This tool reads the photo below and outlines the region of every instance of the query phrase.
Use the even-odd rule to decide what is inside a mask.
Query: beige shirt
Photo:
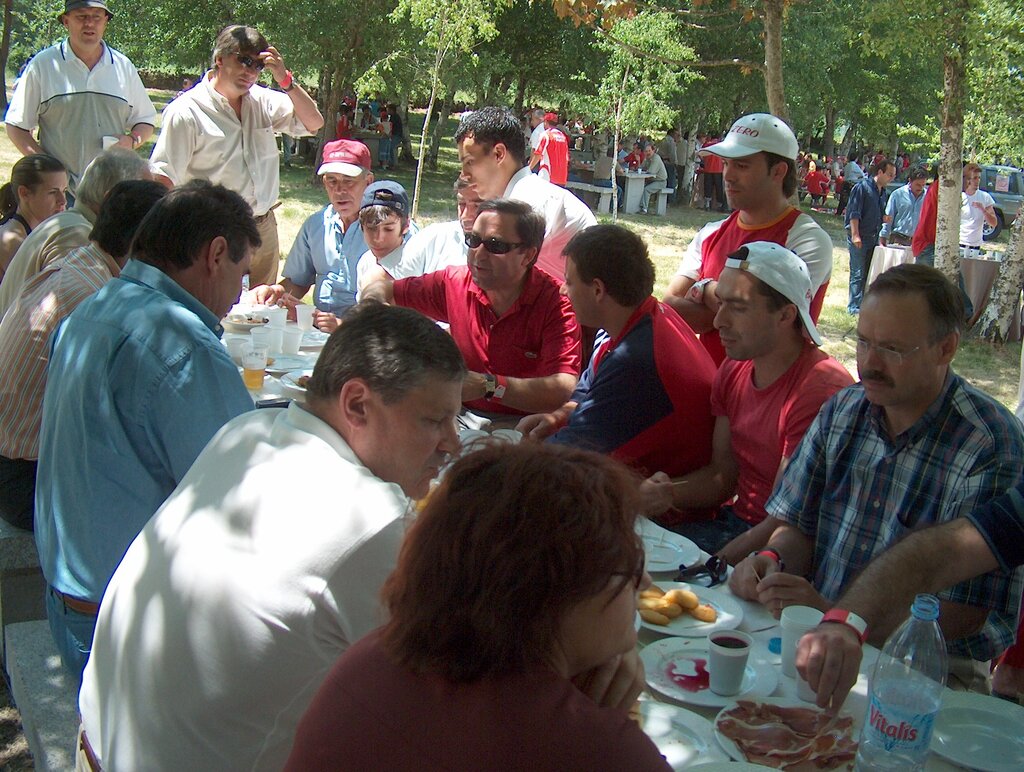
[[[28,236],[14,255],[0,282],[0,320],[14,303],[26,283],[54,261],[68,255],[73,249],[87,245],[96,215],[84,205],[77,204],[72,208],[44,220]]]
[[[240,194],[252,208],[255,216],[262,216],[278,201],[280,185],[278,154],[275,133],[285,133],[294,137],[311,135],[309,131],[295,114],[291,99],[283,93],[254,84],[242,101],[241,120],[237,117],[228,100],[213,88],[210,70],[197,85],[172,101],[164,110],[162,129],[151,157],[156,172],[167,176],[176,186],[194,179],[204,179],[224,186]]]

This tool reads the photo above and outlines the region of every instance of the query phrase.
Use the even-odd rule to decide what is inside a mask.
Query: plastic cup
[[[816,699],[816,694],[811,688],[808,682],[797,673],[796,679],[797,691],[797,695],[799,699],[808,702],[814,702]]]
[[[225,337],[225,345],[230,356],[237,364],[241,364],[241,358],[246,348],[250,347],[251,341],[247,338],[243,336],[235,336],[231,337]]]
[[[310,305],[300,303],[295,307],[296,315],[296,320],[298,328],[302,331],[307,332],[313,330],[313,314],[314,308]]]
[[[709,656],[708,661],[710,688],[712,692],[722,696],[729,696],[740,693],[753,640],[748,634],[733,630],[713,632],[708,639]]]
[[[269,352],[271,343],[271,330],[264,326],[255,328],[250,331],[250,344],[254,347],[261,347],[266,348]]]
[[[265,379],[268,354],[266,347],[262,346],[251,346],[242,353],[243,381],[247,389],[255,391],[262,388]]]
[[[282,353],[283,337],[284,330],[280,328],[270,328],[268,324],[267,330],[268,336],[268,350],[271,355]]]
[[[119,138],[115,136],[104,136],[102,139],[102,147],[104,151],[109,149],[113,147],[118,144]]]
[[[282,341],[281,352],[284,354],[297,355],[299,352],[304,332],[296,326],[288,326],[282,332]]]
[[[269,327],[282,330],[285,326],[287,318],[287,309],[282,307],[271,307],[264,312],[268,322]]]
[[[783,674],[790,677],[796,677],[795,658],[797,644],[801,637],[819,624],[823,616],[823,612],[815,608],[804,606],[789,606],[783,609],[780,620],[782,631],[781,660]]]

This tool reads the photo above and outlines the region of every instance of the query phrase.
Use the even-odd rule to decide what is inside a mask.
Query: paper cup
[[[283,354],[295,355],[299,353],[301,343],[304,333],[300,328],[291,326],[286,328],[282,331],[282,346],[281,350]]]
[[[711,691],[722,696],[731,696],[740,692],[753,639],[745,633],[733,630],[712,633],[708,638],[709,659],[708,663],[710,686]]]
[[[305,332],[313,330],[313,314],[314,308],[310,305],[301,303],[295,306],[297,327]]]
[[[796,677],[795,658],[796,646],[801,637],[820,623],[824,613],[817,609],[805,606],[789,606],[783,609],[780,620],[782,631],[781,661],[783,674],[790,677]]]

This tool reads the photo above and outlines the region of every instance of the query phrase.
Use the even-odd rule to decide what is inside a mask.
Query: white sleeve
[[[40,88],[35,66],[31,62],[22,75],[15,84],[14,91],[5,118],[6,123],[28,131],[33,131],[38,125],[38,110],[40,102]]]
[[[256,87],[254,91],[263,109],[267,111],[272,126],[275,132],[287,134],[293,137],[312,136],[310,132],[296,115],[292,101],[286,94],[264,87]]]
[[[804,260],[807,265],[814,294],[831,277],[833,262],[833,245],[830,237],[810,216],[801,213],[791,229],[785,246]]]
[[[128,83],[128,90],[129,100],[132,110],[129,124],[125,129],[130,129],[137,124],[147,124],[155,127],[156,121],[156,110],[143,84],[136,68],[129,64]]]
[[[162,127],[151,155],[150,161],[156,172],[167,177],[177,186],[188,182],[187,170],[195,149],[197,126],[191,115],[185,110],[179,109],[175,102],[171,102],[164,111]]]
[[[702,247],[704,239],[717,230],[726,220],[719,220],[705,225],[698,232],[694,239],[690,242],[677,270],[677,274],[695,280],[700,279],[702,264]]]

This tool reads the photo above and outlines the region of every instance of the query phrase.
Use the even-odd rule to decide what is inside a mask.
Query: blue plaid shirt
[[[873,559],[913,529],[963,516],[1019,482],[1024,470],[1024,430],[1012,413],[950,371],[940,396],[911,428],[890,440],[883,409],[869,403],[860,384],[846,388],[825,404],[804,438],[766,507],[768,513],[798,528],[815,542],[810,581],[827,600],[835,602],[850,581]],[[1024,568],[1011,572],[996,570],[938,593],[943,600],[991,609],[985,624],[977,634],[947,643],[950,653],[987,661],[1013,642],[1024,581]]]

